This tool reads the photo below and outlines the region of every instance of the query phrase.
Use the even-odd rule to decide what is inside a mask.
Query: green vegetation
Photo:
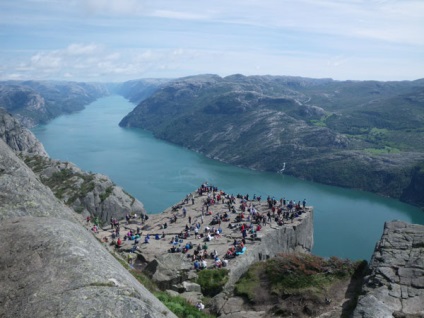
[[[216,295],[222,291],[223,287],[228,280],[228,270],[224,269],[206,269],[201,271],[200,270],[198,277],[197,282],[201,287],[203,294],[207,296],[212,296],[211,297]]]
[[[402,152],[399,149],[386,146],[382,147],[384,148],[365,148],[364,151],[371,154],[377,155],[386,154],[391,154],[398,153]]]
[[[255,264],[248,271],[236,284],[235,289],[235,295],[244,296],[252,303],[257,303],[264,298],[264,290],[269,291],[270,295],[282,297],[293,294],[298,294],[306,290],[310,293],[317,295],[321,294],[327,290],[327,287],[339,280],[350,278],[356,271],[364,269],[366,262],[358,262],[354,263],[349,260],[343,260],[333,257],[326,259],[317,256],[306,254],[283,254],[273,259]]]
[[[156,284],[149,279],[141,270],[137,270],[133,269],[120,257],[115,254],[112,254],[133,276],[162,302],[170,310],[176,315],[180,318],[213,318],[214,316],[205,313],[198,310],[194,305],[190,303],[185,299],[179,296],[171,296],[166,292],[160,291]]]
[[[200,311],[194,306],[190,304],[187,300],[179,296],[171,296],[165,292],[155,292],[155,296],[162,302],[176,315],[181,318],[210,318],[215,317]]]
[[[100,194],[100,198],[101,202],[105,201],[110,195],[113,191],[113,186],[108,186],[110,187],[106,188],[105,192]]]
[[[70,168],[62,167],[59,163],[57,167],[59,170],[55,172],[48,178],[41,178],[41,181],[51,189],[57,198],[62,200],[67,196],[66,204],[71,205],[79,198],[83,198],[95,189],[94,177],[95,179],[94,173],[83,173],[77,172]],[[52,166],[52,159],[40,156],[25,156],[25,162],[35,173],[39,173],[45,169]],[[108,187],[103,195],[106,199],[112,192],[113,188]],[[77,209],[77,212],[82,212],[82,209]],[[68,166],[66,162],[64,166]]]

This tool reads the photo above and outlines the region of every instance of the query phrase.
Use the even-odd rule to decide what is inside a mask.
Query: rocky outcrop
[[[367,318],[408,317],[412,318],[419,317],[424,317],[424,225],[409,224],[398,221],[394,221],[385,223],[384,232],[381,239],[377,244],[370,265],[370,273],[365,279],[363,290],[354,313],[354,318]]]
[[[227,306],[232,306],[226,302],[231,299],[231,295],[235,284],[240,278],[249,268],[252,263],[271,258],[280,253],[299,252],[311,252],[313,245],[313,211],[311,208],[308,213],[304,214],[301,221],[296,226],[288,227],[283,227],[269,232],[265,235],[261,237],[261,241],[256,244],[251,246],[245,255],[232,261],[231,268],[228,281],[224,287],[223,292],[214,297],[213,306],[213,311],[217,313],[230,312]]]
[[[26,164],[33,169],[43,183],[48,186],[59,199],[79,213],[99,219],[100,223],[104,223],[108,224],[111,218],[123,219],[127,213],[131,215],[136,214],[140,216],[146,213],[143,204],[138,200],[126,192],[120,187],[114,184],[110,178],[101,174],[86,172],[71,163],[40,156],[26,154],[24,158]]]
[[[125,317],[134,316],[147,318],[158,317],[176,317],[170,311],[131,276],[107,250],[85,229],[77,222],[72,211],[55,197],[51,190],[40,182],[31,169],[26,166],[4,142],[0,139],[0,242],[0,279],[1,283],[0,294],[0,317],[31,317],[35,318],[56,317]]]
[[[0,226],[0,278],[2,285],[0,292],[0,317],[7,317],[117,317],[176,317],[148,291],[136,281],[134,277],[96,241],[92,235],[79,225],[69,221],[53,218],[24,217],[3,222]]]
[[[261,240],[251,247],[249,247],[249,251],[241,258],[236,258],[231,267],[231,272],[227,283],[224,290],[232,290],[235,284],[238,280],[248,269],[251,264],[255,262],[271,258],[280,253],[299,252],[310,253],[312,250],[314,240],[313,239],[313,211],[311,208],[308,212],[303,214],[300,222],[293,226],[282,227],[268,232],[264,235],[260,237]]]
[[[45,217],[50,216],[71,219],[72,211],[60,203],[49,188],[41,184],[30,168],[26,166],[4,142],[0,138],[0,220],[29,215],[34,216]]]
[[[42,156],[48,156],[43,146],[36,138],[31,131],[21,126],[15,118],[2,108],[0,108],[0,139],[3,139],[10,148],[16,152],[23,152],[35,154]]]

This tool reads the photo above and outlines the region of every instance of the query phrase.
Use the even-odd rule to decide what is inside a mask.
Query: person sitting
[[[222,262],[217,256],[215,259],[214,266],[218,268],[221,268],[222,266]]]
[[[262,225],[258,224],[256,230],[256,231],[260,231],[261,230],[261,226]]]
[[[130,251],[130,253],[136,253],[134,252],[138,249],[138,245],[133,245],[133,246]]]
[[[199,270],[200,268],[200,263],[196,260],[195,260],[193,265],[195,270]]]
[[[144,243],[147,244],[149,243],[150,237],[148,234],[145,238]]]
[[[120,238],[119,237],[116,244],[116,248],[117,246],[118,248],[122,246],[122,242]]]
[[[206,260],[203,259],[200,264],[200,269],[206,269],[207,268],[207,264]]]
[[[205,306],[204,305],[201,301],[199,301],[196,306],[196,308],[200,311],[204,310]]]
[[[139,235],[136,235],[134,239],[134,243],[135,245],[139,243],[140,237]]]
[[[159,234],[155,234],[155,240],[160,240],[160,235]]]

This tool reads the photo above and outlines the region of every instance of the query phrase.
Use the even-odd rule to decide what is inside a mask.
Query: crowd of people
[[[177,223],[181,230],[168,241],[171,246],[167,249],[169,253],[184,253],[193,263],[193,269],[200,270],[208,267],[207,260],[211,260],[211,266],[219,268],[227,266],[229,260],[243,254],[246,250],[246,240],[254,241],[265,226],[274,224],[280,226],[291,222],[305,212],[306,200],[301,201],[287,200],[282,197],[279,201],[269,195],[266,199],[266,205],[262,200],[262,196],[254,194],[254,196],[237,194],[236,196],[228,194],[214,186],[204,182],[196,192],[198,196],[189,193],[181,203],[172,207],[171,215],[166,222],[159,224],[162,233],[150,234],[151,230],[143,237],[140,226],[135,230],[128,230],[121,240],[120,229],[120,222],[114,218],[110,219],[112,243],[121,249],[125,241],[131,241],[129,252],[133,253],[139,250],[139,243],[150,244],[151,235],[158,241],[165,239],[165,231],[169,229],[168,222],[172,224],[172,229],[175,230]],[[220,239],[224,234],[223,228],[227,228],[225,237],[237,237],[224,254],[219,256],[216,250],[208,252],[208,244]],[[126,226],[139,216],[126,214]],[[140,225],[144,225],[148,218],[144,213],[140,217]],[[197,200],[201,200],[201,204],[191,209],[190,204],[194,205]],[[94,224],[92,231],[98,233],[98,227]]]

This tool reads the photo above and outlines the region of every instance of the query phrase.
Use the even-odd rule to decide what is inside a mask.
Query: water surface
[[[116,183],[144,203],[148,213],[157,213],[179,201],[205,181],[214,184],[229,193],[282,197],[298,201],[306,198],[307,204],[314,206],[314,235],[315,243],[313,252],[322,256],[334,255],[345,258],[369,260],[375,245],[382,233],[384,222],[395,219],[415,223],[424,224],[424,212],[416,208],[394,200],[364,192],[328,186],[296,179],[288,176],[244,169],[214,161],[194,152],[154,138],[149,132],[137,129],[120,128],[117,123],[134,108],[133,104],[118,95],[99,99],[80,112],[56,118],[47,125],[34,128],[33,132],[43,144],[51,157],[72,162],[85,170],[108,175]]]

